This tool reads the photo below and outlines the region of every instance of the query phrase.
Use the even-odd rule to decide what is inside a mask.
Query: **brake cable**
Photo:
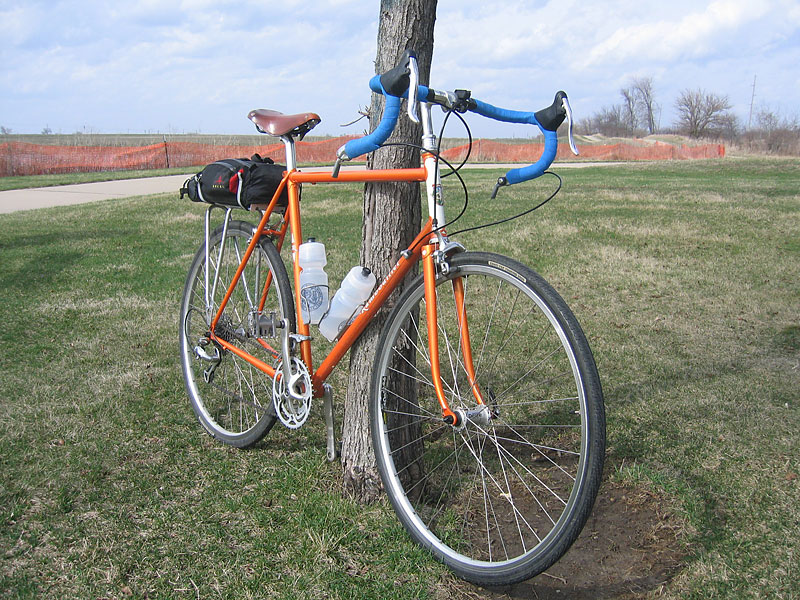
[[[437,227],[432,231],[440,231],[460,220],[467,210],[469,203],[469,193],[467,185],[459,172],[465,165],[471,154],[473,143],[473,138],[467,121],[453,108],[447,110],[442,124],[437,142],[437,147],[433,154],[437,163],[442,162],[452,171],[440,176],[444,178],[453,175],[457,177],[464,193],[464,203],[462,209],[456,217],[442,226]],[[441,156],[441,147],[444,130],[452,113],[456,115],[464,126],[468,137],[467,153],[457,168]],[[558,180],[556,189],[545,199],[535,206],[513,216],[448,233],[448,238],[463,233],[482,229],[506,223],[525,216],[542,207],[555,197],[561,190],[564,181],[559,175],[552,171],[545,171],[542,175],[551,175]],[[411,147],[426,152],[431,152],[420,145],[406,142],[383,143],[380,147],[399,146]]]

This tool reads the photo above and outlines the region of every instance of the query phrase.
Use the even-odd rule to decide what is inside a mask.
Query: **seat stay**
[[[247,263],[267,226],[268,221],[288,180],[285,176],[276,191],[268,207],[264,212],[258,225],[254,230],[253,235],[241,260],[236,272],[229,285],[225,295],[216,312],[210,326],[210,336],[214,339],[218,339],[214,333],[217,324],[225,309],[234,289],[238,284]],[[226,217],[217,265],[218,270],[220,264],[226,236],[230,213],[232,209],[228,209]],[[213,302],[219,274],[216,272],[210,301]],[[207,254],[206,261],[207,268],[209,258]],[[205,249],[208,254],[208,241]]]

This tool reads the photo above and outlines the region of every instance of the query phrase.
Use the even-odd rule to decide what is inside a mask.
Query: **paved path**
[[[101,200],[166,193],[173,193],[178,197],[178,191],[189,175],[182,174],[169,176],[122,180],[14,190],[0,191],[0,214],[48,207],[77,204]],[[594,166],[606,166],[623,163],[593,163],[571,162],[557,164],[553,167],[561,168]],[[464,168],[512,168],[522,165],[502,164],[470,164]],[[327,170],[329,167],[307,169],[310,170]]]
[[[76,204],[108,199],[173,192],[178,196],[178,191],[189,175],[180,175],[111,181],[3,191],[0,192],[0,213]]]

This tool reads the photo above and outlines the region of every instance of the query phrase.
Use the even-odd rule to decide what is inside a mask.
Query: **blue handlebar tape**
[[[380,82],[380,75],[376,75],[370,81],[370,90],[385,95],[386,101],[382,119],[378,126],[373,132],[362,138],[348,141],[345,145],[344,149],[349,159],[353,159],[364,154],[371,152],[379,148],[389,137],[395,128],[400,112],[401,98],[387,93]],[[428,87],[420,85],[418,91],[420,98],[427,98]],[[407,99],[407,92],[402,96]]]
[[[474,100],[476,106],[470,110],[491,119],[504,122],[537,125],[544,135],[544,150],[537,162],[529,166],[510,170],[505,177],[508,183],[513,185],[539,177],[548,169],[556,157],[558,141],[557,132],[545,130],[538,121],[533,112],[523,112],[499,108],[478,100]]]
[[[556,156],[558,140],[556,132],[543,130],[545,141],[544,146],[544,150],[537,162],[529,166],[513,169],[507,172],[505,177],[509,184],[515,184],[534,179],[540,176],[550,167]]]
[[[509,185],[534,179],[542,175],[550,166],[556,157],[558,140],[556,132],[545,130],[538,121],[533,112],[525,112],[499,108],[473,98],[475,106],[469,110],[485,117],[504,122],[536,125],[542,131],[545,141],[543,153],[537,162],[526,167],[516,168],[508,171],[505,177]],[[369,86],[372,91],[383,94],[386,99],[385,107],[381,121],[376,129],[365,137],[348,141],[345,145],[344,150],[348,158],[351,159],[376,150],[387,140],[395,128],[400,112],[401,98],[387,93],[380,81],[380,75],[376,75],[370,81]],[[418,85],[419,98],[426,99],[430,90],[427,86]],[[407,99],[408,91],[402,95]]]
[[[504,122],[514,123],[533,124],[540,126],[533,112],[523,112],[499,108],[476,99],[473,99],[475,107],[470,110],[488,118]]]
[[[368,135],[362,138],[351,140],[346,143],[344,149],[349,159],[352,159],[367,153],[378,149],[389,137],[393,131],[399,116],[401,100],[397,97],[387,95],[383,115],[381,121],[376,129]]]
[[[376,93],[387,95],[387,94],[382,85],[380,81],[380,75],[375,75],[370,79],[369,86],[372,91]]]

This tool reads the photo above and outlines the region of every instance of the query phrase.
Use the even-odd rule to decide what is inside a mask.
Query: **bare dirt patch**
[[[494,600],[534,599],[539,600],[562,599],[615,599],[632,600],[659,589],[677,573],[683,556],[679,537],[684,525],[669,512],[663,500],[653,493],[646,490],[605,482],[600,491],[591,516],[578,539],[565,556],[546,572],[533,579],[516,585],[497,588],[484,588],[453,580],[443,584],[448,590],[438,589],[440,597],[460,596],[466,598],[486,598]]]

